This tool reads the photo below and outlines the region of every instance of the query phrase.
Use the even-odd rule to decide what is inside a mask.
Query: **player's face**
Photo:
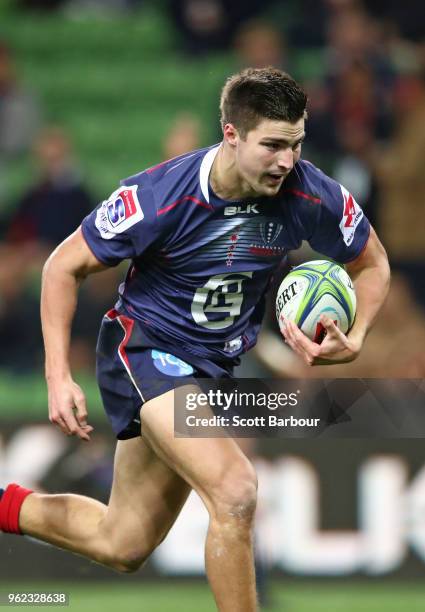
[[[301,153],[301,145],[305,135],[305,121],[303,117],[294,124],[286,121],[264,120],[254,129],[248,132],[244,140],[237,135],[235,145],[237,171],[248,190],[257,195],[268,196],[276,195],[285,179],[292,170]]]

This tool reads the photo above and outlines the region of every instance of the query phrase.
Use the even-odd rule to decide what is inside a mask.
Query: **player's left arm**
[[[309,365],[328,365],[353,361],[359,354],[366,336],[373,324],[388,292],[390,279],[390,270],[387,255],[373,228],[371,228],[369,238],[364,249],[358,257],[346,265],[347,271],[354,283],[357,299],[357,309],[355,321],[351,329],[347,335],[343,334],[329,317],[322,315],[321,320],[327,332],[326,336],[322,344],[318,345],[305,336],[293,322],[285,320],[284,338],[290,347]]]
[[[355,321],[347,337],[357,345],[360,351],[366,336],[375,321],[379,311],[383,304],[388,293],[390,282],[390,268],[386,252],[375,231],[371,226],[369,240],[361,254],[354,260],[346,264],[346,269],[354,284],[356,293],[357,305]]]

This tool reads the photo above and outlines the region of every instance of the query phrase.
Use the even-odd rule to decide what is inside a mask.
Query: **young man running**
[[[121,186],[82,222],[82,226],[53,252],[44,268],[41,307],[45,348],[50,420],[64,432],[89,441],[92,428],[88,423],[84,394],[72,377],[68,358],[71,326],[79,286],[85,277],[129,258],[131,262],[125,282],[120,286],[118,303],[103,318],[97,353],[98,380],[105,408],[118,440],[112,489],[108,506],[83,496],[37,494],[13,484],[6,488],[0,501],[0,530],[26,534],[74,552],[121,571],[134,571],[143,563],[171,528],[192,488],[201,496],[211,519],[205,548],[206,572],[220,612],[252,612],[257,609],[252,543],[252,532],[256,502],[256,477],[253,467],[231,438],[186,439],[174,437],[173,388],[199,377],[230,377],[240,355],[254,346],[263,314],[264,298],[271,276],[288,252],[307,239],[314,249],[346,265],[356,287],[358,306],[355,324],[346,337],[328,317],[321,320],[328,334],[321,345],[314,344],[288,321],[284,339],[310,365],[355,360],[388,290],[389,269],[385,251],[357,203],[345,189],[299,156],[305,134],[306,96],[300,86],[284,72],[269,68],[246,70],[227,79],[221,98],[223,143],[175,158],[123,181]]]

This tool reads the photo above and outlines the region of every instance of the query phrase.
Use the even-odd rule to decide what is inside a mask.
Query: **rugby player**
[[[240,355],[254,346],[263,315],[264,299],[272,275],[290,249],[295,249],[306,239],[315,250],[344,264],[355,283],[358,303],[356,322],[346,336],[326,317],[321,320],[328,334],[320,346],[312,342],[288,320],[284,334],[287,343],[310,365],[351,361],[355,359],[387,293],[390,271],[385,251],[358,204],[346,189],[299,156],[305,134],[306,96],[303,90],[290,76],[274,68],[248,69],[227,79],[221,98],[222,143],[177,157],[124,180],[118,189],[83,221],[82,226],[54,251],[44,266],[41,304],[50,418],[65,433],[89,442],[91,433],[83,390],[73,381],[69,363],[70,332],[79,286],[84,278],[129,258],[131,262],[116,305],[103,318],[97,349],[97,374],[104,405],[117,439],[113,486],[108,505],[79,495],[35,493],[12,483],[1,493],[0,529],[32,536],[126,573],[138,569],[170,530],[192,488],[200,495],[211,517],[205,548],[206,571],[218,608],[221,612],[251,612],[257,609],[252,543],[257,484],[255,470],[232,438],[191,439],[174,437],[173,388],[200,377],[230,377]]]

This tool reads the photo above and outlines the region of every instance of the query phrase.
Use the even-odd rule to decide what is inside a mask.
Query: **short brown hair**
[[[221,121],[222,129],[228,123],[232,123],[244,138],[249,131],[255,128],[262,119],[278,120],[287,121],[293,123],[306,116],[307,95],[296,81],[288,74],[278,69],[270,67],[256,69],[248,68],[228,78],[223,88],[220,101]]]

